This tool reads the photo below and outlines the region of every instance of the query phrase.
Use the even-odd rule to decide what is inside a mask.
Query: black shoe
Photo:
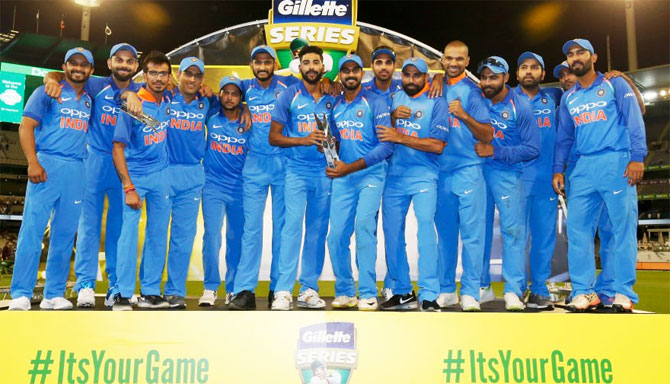
[[[380,307],[381,310],[407,310],[416,309],[418,305],[417,297],[413,291],[403,295],[399,294],[395,294],[388,300],[382,303]]]
[[[421,309],[419,309],[423,312],[441,312],[440,306],[438,304],[436,300],[431,301],[427,300],[423,300],[421,303]]]
[[[139,308],[158,309],[165,309],[171,307],[167,300],[160,296],[156,295],[141,295],[138,301],[137,305]]]
[[[553,303],[551,302],[549,297],[544,296],[537,294],[531,293],[528,297],[527,304],[526,304],[528,308],[533,308],[543,310],[553,310]]]
[[[272,304],[274,300],[274,291],[272,290],[270,290],[268,296],[268,309],[270,309],[272,308]]]
[[[130,302],[129,298],[123,298],[119,296],[118,296],[114,302],[112,306],[112,310],[115,311],[132,311],[132,305]]]
[[[248,290],[244,290],[237,294],[230,303],[228,307],[231,310],[256,310],[255,294]]]
[[[173,309],[186,309],[186,303],[184,297],[175,295],[167,295],[163,298],[168,302],[170,308]]]

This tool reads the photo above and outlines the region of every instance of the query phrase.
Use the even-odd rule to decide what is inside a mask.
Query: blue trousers
[[[84,166],[83,161],[38,153],[37,157],[47,176],[47,181],[36,184],[29,181],[27,185],[22,223],[18,237],[14,268],[10,290],[12,298],[31,297],[36,283],[42,247],[42,240],[48,223],[50,222],[49,243],[46,270],[46,282],[43,292],[45,298],[50,299],[64,295],[68,278],[74,241],[84,196]]]
[[[434,223],[437,199],[437,180],[419,180],[415,178],[388,177],[383,194],[382,206],[383,224],[388,272],[394,283],[393,294],[406,294],[412,291],[412,286],[409,274],[409,267],[405,249],[406,245],[405,240],[404,226],[410,203],[413,203],[418,229],[417,235],[419,256],[418,265],[419,274],[418,281],[420,300],[436,301],[439,291],[439,286],[437,254],[437,236]]]
[[[486,208],[486,184],[481,165],[475,165],[457,169],[450,172],[440,173],[438,184],[438,192],[437,209],[435,219],[438,238],[438,271],[440,279],[440,292],[453,293],[456,288],[455,275],[458,258],[458,238],[460,233],[462,244],[462,259],[463,273],[461,279],[461,295],[467,295],[478,298],[483,264]]]
[[[243,172],[244,214],[244,228],[242,236],[242,247],[239,265],[235,280],[235,284],[233,292],[238,293],[244,290],[254,291],[258,283],[260,265],[262,257],[263,235],[263,217],[267,198],[268,190],[271,190],[272,206],[272,258],[270,276],[270,290],[274,291],[278,275],[277,262],[279,257],[281,233],[284,225],[284,213],[285,209],[284,194],[284,181],[285,177],[284,160],[281,156],[266,156],[250,152],[245,161]]]
[[[489,242],[485,248],[482,276],[482,287],[490,284],[489,266],[490,262],[490,243],[493,231],[494,208],[497,207],[499,212],[502,238],[502,274],[505,281],[504,293],[512,292],[521,298],[526,288],[526,279],[525,275],[527,235],[525,215],[525,199],[521,177],[521,170],[503,169],[485,165],[484,170],[487,185],[486,236]]]
[[[557,198],[556,194],[552,193],[547,195],[530,195],[526,196],[526,226],[529,232],[530,240],[529,267],[530,265],[530,291],[535,294],[548,297],[549,292],[545,283],[551,277],[551,262],[555,248],[556,232],[557,204]]]
[[[186,282],[193,244],[197,229],[197,220],[204,181],[205,183],[204,168],[200,163],[196,165],[170,165],[167,170],[170,195],[171,212],[170,237],[167,264],[168,275],[164,294],[184,297],[186,293]]]
[[[626,178],[622,177],[630,160],[630,153],[609,151],[591,155],[584,155],[579,158],[570,176],[570,197],[568,201],[568,216],[567,223],[569,272],[573,287],[573,295],[587,294],[595,291],[596,274],[594,256],[594,243],[595,229],[601,217],[601,210],[605,207],[611,222],[614,252],[607,258],[604,272],[613,274],[613,284],[614,292],[628,296],[634,303],[639,300],[633,289],[636,277],[637,241],[636,235],[637,225],[637,199],[635,187],[628,184]]]
[[[330,231],[327,239],[330,256],[336,280],[335,291],[336,296],[356,296],[356,289],[351,267],[350,239],[354,232],[356,237],[356,263],[359,273],[359,290],[361,298],[371,298],[377,295],[375,266],[377,253],[376,220],[383,190],[386,171],[386,164],[378,164],[370,168],[339,178],[334,179],[332,183],[332,196],[330,210]]]
[[[75,262],[74,268],[77,280],[74,290],[76,291],[85,287],[95,288],[98,266],[98,256],[100,248],[101,225],[105,196],[108,200],[108,207],[106,216],[105,239],[104,249],[105,255],[105,268],[109,284],[109,290],[113,292],[118,291],[116,271],[117,251],[117,245],[122,223],[122,207],[124,203],[121,183],[116,172],[111,154],[94,151],[89,148],[88,157],[85,161],[85,188],[83,205],[77,235]]]
[[[226,219],[226,251],[225,255],[226,267],[225,284],[226,292],[233,292],[240,259],[244,224],[243,199],[242,193],[231,193],[222,191],[220,187],[212,183],[206,183],[203,192],[203,216],[205,229],[203,237],[203,266],[205,274],[204,281],[204,289],[217,291],[221,283],[221,279],[219,271],[219,254],[222,243],[222,228],[224,216]]]
[[[318,290],[317,282],[322,271],[325,255],[325,244],[328,227],[328,222],[330,206],[331,179],[325,176],[299,175],[287,169],[285,181],[285,223],[281,237],[281,246],[278,263],[279,272],[275,291],[292,291],[294,286],[298,267],[298,261],[301,260],[300,292],[309,289]],[[303,222],[306,229],[301,258],[300,247],[303,237]]]
[[[169,188],[166,169],[140,176],[133,176],[132,180],[138,194],[143,200],[146,206],[146,213],[145,236],[139,275],[142,295],[160,295],[161,291],[160,285],[165,264],[165,259],[167,244],[167,233],[170,215]],[[134,295],[137,272],[138,246],[138,226],[141,215],[141,210],[136,210],[123,203],[123,222],[118,244],[117,275],[119,290],[122,297],[128,298]]]

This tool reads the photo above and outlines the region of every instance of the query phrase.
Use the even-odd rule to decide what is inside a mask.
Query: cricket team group
[[[505,309],[513,311],[554,308],[546,285],[554,252],[558,198],[567,197],[568,271],[573,289],[566,309],[579,313],[602,307],[629,313],[639,298],[633,290],[636,275],[637,185],[643,175],[646,150],[643,103],[635,86],[622,72],[596,72],[597,55],[590,41],[576,37],[559,47],[567,59],[549,72],[542,57],[533,51],[520,54],[514,72],[504,57],[488,56],[475,68],[479,81],[465,70],[471,64],[467,45],[460,41],[447,43],[441,61],[445,73],[431,77],[426,60],[414,56],[399,63],[392,47],[377,46],[370,59],[373,78],[365,83],[363,59],[348,53],[332,65],[339,71],[336,82],[325,78],[323,49],[306,43],[295,53],[300,74],[285,76],[276,73],[278,56],[272,46],[258,45],[250,52],[251,79],[224,76],[217,87],[204,84],[205,63],[197,57],[183,57],[174,76],[169,58],[155,50],[141,57],[130,43],[115,44],[107,61],[110,77],[92,77],[94,58],[85,48],[73,48],[65,55],[62,73],[51,72],[28,99],[18,133],[28,162],[28,183],[11,288],[11,310],[29,310],[37,280],[43,236],[49,223],[49,246],[41,309],[70,310],[74,304],[64,297],[75,239],[76,306],[94,308],[103,208],[108,200],[104,246],[108,289],[104,304],[114,310],[186,308],[186,281],[201,207],[204,223],[202,255],[205,281],[200,306],[214,306],[223,278],[226,293],[224,305],[233,310],[255,310],[263,241],[263,225],[272,225],[269,309],[292,310],[295,280],[299,283],[298,308],[326,309],[318,287],[327,245],[336,281],[332,309],[437,311],[460,304],[463,311],[480,311],[482,303],[494,300],[489,268],[495,206],[500,214]],[[405,228],[410,202],[416,215],[418,252],[418,295],[413,291],[406,249]],[[378,220],[382,221],[387,272],[379,293],[376,272]],[[601,241],[602,271],[597,275],[593,241],[597,230]],[[539,87],[548,72],[560,81],[561,89]],[[460,240],[462,273],[459,295],[455,282]],[[323,150],[335,143],[337,159],[329,164]],[[263,220],[268,192],[271,196],[272,223]],[[138,230],[144,225],[144,243],[138,268]],[[219,258],[225,217],[225,260]],[[131,80],[141,68],[144,84]],[[518,87],[506,85],[515,73]],[[352,256],[358,271],[357,282],[352,271]],[[220,276],[220,263],[226,263],[226,276]],[[167,281],[160,287],[167,267]]]

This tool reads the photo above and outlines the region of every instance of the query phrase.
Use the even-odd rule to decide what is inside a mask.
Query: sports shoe
[[[437,302],[441,308],[444,308],[454,305],[458,304],[459,300],[458,296],[455,292],[452,292],[448,293],[440,293],[436,301],[438,301]]]
[[[369,298],[363,298],[358,301],[358,310],[361,311],[376,311],[378,308],[378,301],[376,297],[371,297]]]
[[[526,304],[528,308],[533,308],[543,310],[553,310],[553,303],[551,302],[549,297],[543,296],[538,294],[530,293],[528,297],[527,304]]]
[[[605,310],[609,310],[613,309],[613,305],[615,298],[615,297],[608,296],[604,294],[598,294],[598,295],[600,302],[597,308],[600,309]]]
[[[383,310],[409,310],[416,309],[418,305],[418,301],[414,291],[403,295],[399,294],[395,294],[388,300],[382,303],[379,307]]]
[[[335,309],[345,309],[352,308],[356,307],[358,303],[358,299],[355,297],[343,296],[339,296],[334,299],[332,303],[332,307]]]
[[[243,290],[235,296],[232,300],[229,305],[230,310],[256,310],[255,294],[248,290]]]
[[[440,306],[438,304],[436,300],[431,301],[427,300],[423,300],[421,303],[420,311],[423,312],[441,312]]]
[[[118,293],[113,292],[112,290],[108,290],[105,298],[104,305],[107,307],[113,307],[113,306],[120,297],[120,294]]]
[[[73,304],[68,300],[63,297],[57,297],[50,299],[43,298],[40,303],[40,309],[49,310],[69,310],[73,308]]]
[[[274,300],[275,297],[274,292],[273,290],[269,290],[268,297],[268,309],[270,309],[272,308],[272,304]]]
[[[287,311],[292,309],[292,297],[290,291],[279,291],[275,293],[275,294],[271,309],[277,311],[279,310],[283,311]]]
[[[26,311],[31,309],[31,303],[30,298],[23,296],[20,297],[12,299],[9,305],[8,310],[22,311]]]
[[[596,308],[600,302],[600,301],[596,293],[591,293],[587,294],[580,294],[573,297],[570,303],[566,307],[567,310],[573,312],[584,312]]]
[[[184,297],[176,295],[167,295],[163,298],[168,302],[170,308],[173,309],[186,309],[186,302]]]
[[[631,313],[633,309],[633,304],[631,300],[626,296],[622,294],[616,294],[613,302],[612,307],[616,312],[622,312]]]
[[[298,307],[304,308],[317,309],[323,309],[327,306],[324,300],[320,298],[319,294],[313,289],[310,288],[300,293],[298,297],[297,302]]]
[[[489,284],[489,286],[481,288],[480,289],[480,303],[484,303],[494,301],[496,298],[495,294],[491,286]]]
[[[95,306],[95,293],[93,289],[89,287],[83,288],[78,291],[77,298],[77,307],[82,308],[91,308]]]
[[[477,312],[481,311],[480,303],[473,297],[468,295],[462,295],[461,298],[461,305],[462,311],[467,312]]]
[[[224,305],[229,305],[232,300],[233,300],[235,295],[231,292],[230,293],[226,293],[226,296],[224,300]]]
[[[137,305],[139,308],[156,309],[165,309],[170,307],[169,302],[162,297],[157,295],[141,295],[138,301]]]
[[[388,301],[393,295],[392,290],[389,288],[383,288],[381,291],[381,297],[385,300],[383,301]]]
[[[524,303],[521,301],[517,295],[511,292],[508,292],[504,294],[505,307],[507,311],[522,311],[526,308],[525,307]]]
[[[112,309],[114,311],[132,311],[132,305],[129,299],[130,298],[124,298],[119,295],[113,304]]]
[[[139,301],[139,300],[138,296],[134,294],[129,299],[130,304],[133,306],[137,306]]]
[[[217,297],[217,293],[215,290],[211,290],[205,289],[198,303],[199,306],[213,306]]]

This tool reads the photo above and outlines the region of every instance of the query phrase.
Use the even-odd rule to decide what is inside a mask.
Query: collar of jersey
[[[600,72],[596,70],[597,76],[596,78],[589,87],[584,89],[589,89],[598,86],[602,83],[604,79],[604,75]],[[575,86],[575,90],[583,89],[585,88],[582,88],[580,83],[577,81]]]
[[[446,83],[451,86],[452,86],[458,83],[466,77],[466,73],[465,70],[462,74],[454,78],[452,78],[446,77]]]
[[[529,102],[533,103],[532,102],[539,98],[545,97],[547,98],[549,97],[546,93],[542,88],[539,88],[539,90],[537,94],[531,98],[529,98]],[[518,95],[528,98],[528,95],[523,92],[521,85],[517,85],[513,90],[518,93]]]
[[[509,86],[509,85],[505,84],[505,86],[508,90],[507,94],[503,100],[501,102],[494,104],[487,97],[487,100],[489,100],[490,105],[495,108],[497,106],[503,107],[507,105],[513,97],[516,91]]]
[[[430,88],[430,83],[428,82],[426,82],[423,88],[416,94],[412,96],[409,97],[413,99],[419,98],[422,95],[428,92]]]
[[[137,91],[137,96],[144,101],[146,101],[158,104],[158,102],[151,93],[147,90],[145,86],[143,86]]]
[[[303,95],[303,96],[308,97],[312,100],[316,102],[316,105],[317,104],[321,103],[323,100],[327,100],[330,96],[329,94],[323,93],[321,98],[320,98],[318,102],[315,101],[314,97],[309,93],[304,84],[303,80],[300,80],[299,87],[299,89]]]
[[[262,91],[275,88],[278,80],[276,75],[273,74],[271,81],[268,87],[269,88],[264,88],[258,81],[258,80],[255,76],[253,79],[253,83],[252,81],[253,86],[257,88]]]
[[[61,81],[60,85],[63,90],[67,90],[72,92],[76,94],[77,96],[77,100],[78,100],[87,93],[86,92],[82,87],[82,89],[81,94],[78,94],[76,90],[73,88],[71,86],[65,79]]]
[[[190,105],[197,102],[201,101],[202,97],[199,92],[197,92],[194,98],[190,103],[186,103],[185,98],[184,100],[183,94],[181,94],[178,88],[175,88],[174,93],[172,100],[178,99],[184,102],[186,106],[187,105]]]

